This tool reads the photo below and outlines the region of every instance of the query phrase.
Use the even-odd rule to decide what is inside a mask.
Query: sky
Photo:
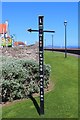
[[[66,19],[67,23],[67,46],[78,46],[78,3],[76,2],[2,2],[2,20],[3,24],[7,19],[9,23],[9,27],[10,33],[11,35],[15,34],[15,37],[17,41],[21,41],[25,42],[26,40],[27,45],[33,44],[37,41],[39,40],[38,33],[29,33],[27,30],[30,28],[34,29],[38,29],[38,17],[39,15],[43,15],[44,17],[44,30],[55,30],[55,32],[53,35],[53,42],[54,46],[60,46],[60,47],[64,46],[64,29],[64,22]],[[46,40],[46,46],[48,45],[52,45],[52,33],[44,33],[44,47],[45,45],[45,38]]]
[[[3,2],[78,2],[80,0],[64,0],[66,1],[62,0],[0,0]]]

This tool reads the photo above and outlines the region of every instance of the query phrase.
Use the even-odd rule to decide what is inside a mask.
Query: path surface
[[[80,55],[68,53],[68,55],[78,57],[76,58],[80,58]]]
[[[80,58],[80,55],[77,54],[67,53],[67,55],[74,56],[78,58]],[[61,53],[65,55],[66,54],[62,52],[58,52],[57,50],[58,53]],[[55,52],[57,52],[56,51],[52,51]]]

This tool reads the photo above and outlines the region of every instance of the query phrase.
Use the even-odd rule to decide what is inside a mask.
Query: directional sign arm
[[[31,32],[39,32],[39,30],[35,30],[29,29],[26,31]],[[43,32],[55,33],[55,31],[47,30],[43,30]]]
[[[43,32],[55,33],[55,31],[44,30]]]
[[[31,32],[39,32],[39,30],[35,30],[29,29],[26,31]]]

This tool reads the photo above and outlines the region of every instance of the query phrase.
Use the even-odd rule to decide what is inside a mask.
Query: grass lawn
[[[65,60],[63,53],[49,52],[45,52],[45,63],[50,64],[51,66],[51,76],[50,78],[54,86],[53,90],[45,94],[45,115],[43,116],[39,116],[33,103],[30,99],[26,100],[23,100],[19,102],[13,103],[7,106],[4,106],[2,109],[2,117],[5,118],[77,118],[78,116],[78,58],[73,56],[68,56]],[[37,101],[39,105],[39,97],[34,98],[37,100]]]

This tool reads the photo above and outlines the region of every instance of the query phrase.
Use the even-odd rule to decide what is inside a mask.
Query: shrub
[[[34,93],[38,93],[39,91],[40,82],[39,77],[39,67],[38,63],[34,62],[34,61],[18,60],[13,60],[10,62],[6,61],[6,63],[3,63],[2,68],[2,101],[11,101],[17,99],[25,98],[29,95]],[[44,87],[47,88],[49,83],[50,71],[50,66],[48,65],[44,65]]]

